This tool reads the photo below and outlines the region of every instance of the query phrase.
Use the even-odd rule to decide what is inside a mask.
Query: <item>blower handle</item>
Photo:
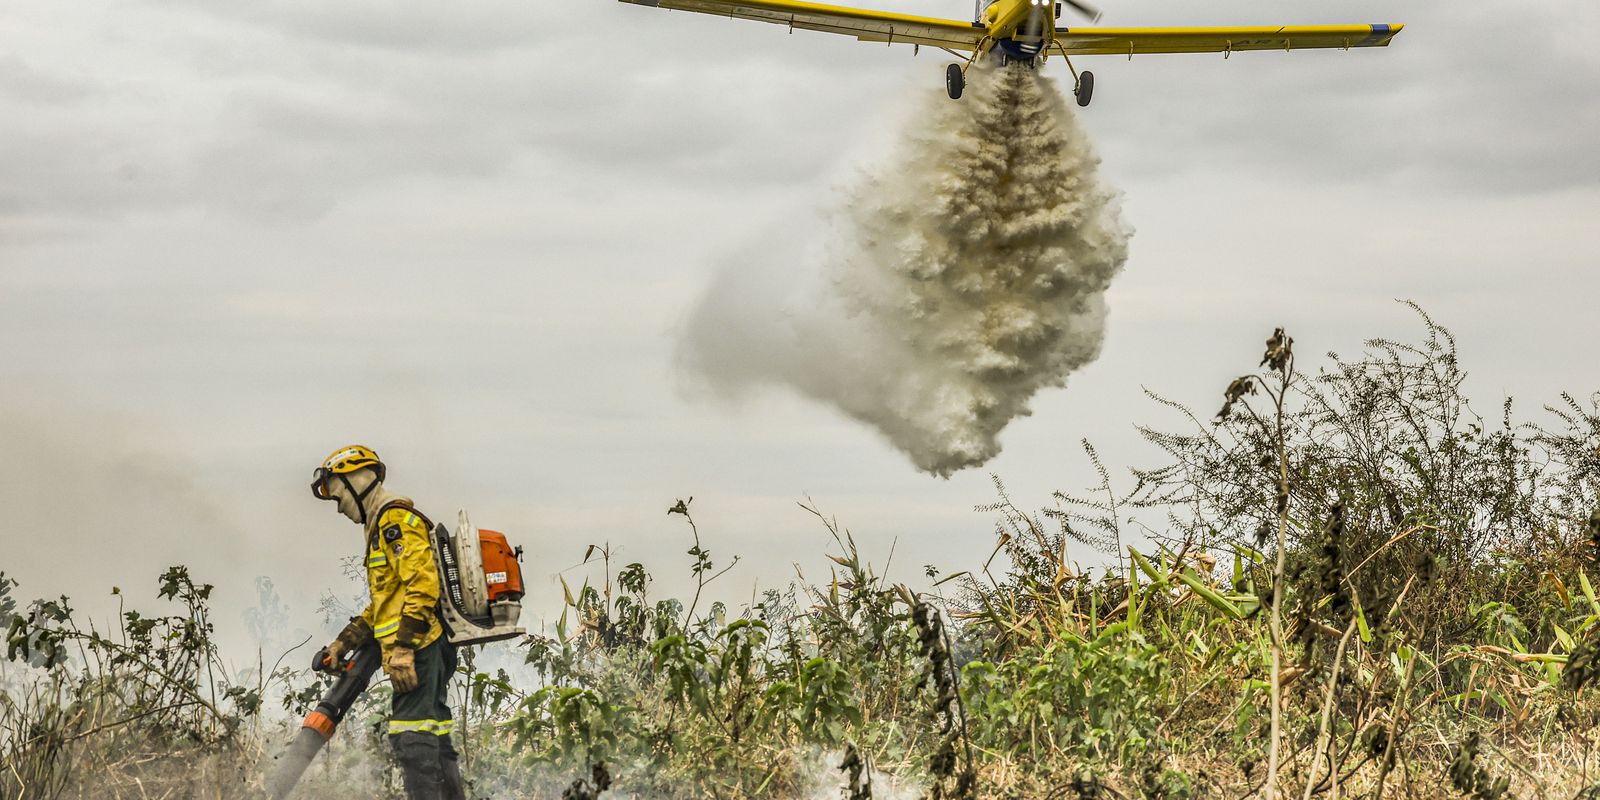
[[[355,666],[357,659],[363,656],[362,649],[369,647],[376,649],[375,643],[370,643],[354,648],[348,648],[343,651],[337,665],[332,658],[326,646],[318,650],[312,659],[311,668],[314,672],[319,672],[337,676],[351,670]]]

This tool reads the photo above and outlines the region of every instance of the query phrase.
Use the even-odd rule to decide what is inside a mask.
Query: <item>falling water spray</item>
[[[1068,375],[1098,357],[1107,320],[1104,293],[1126,260],[1130,232],[1120,219],[1116,195],[1098,180],[1097,158],[1054,82],[1027,67],[973,69],[967,95],[957,103],[930,92],[894,156],[870,168],[826,220],[827,234],[786,248],[779,237],[753,247],[724,268],[689,319],[681,353],[689,371],[726,396],[760,385],[788,385],[876,428],[919,469],[940,476],[985,463],[1000,452],[999,434],[1013,419],[1029,414],[1031,399],[1042,388],[1065,385]]]

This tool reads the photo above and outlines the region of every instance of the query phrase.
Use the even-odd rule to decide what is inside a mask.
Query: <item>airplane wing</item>
[[[969,51],[977,50],[986,34],[986,30],[966,21],[925,17],[791,0],[620,0],[627,3],[781,24],[790,28],[848,35],[869,42],[907,43]]]
[[[1369,25],[1238,27],[1147,28],[1059,28],[1055,37],[1070,55],[1087,54],[1127,55],[1153,53],[1194,53],[1254,50],[1293,50],[1323,48],[1386,47],[1404,24],[1373,24]]]

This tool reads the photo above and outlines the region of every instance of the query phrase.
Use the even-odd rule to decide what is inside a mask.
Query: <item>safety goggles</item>
[[[336,499],[328,492],[328,482],[334,473],[326,467],[318,467],[314,472],[314,478],[310,486],[314,496],[323,500],[332,500]]]

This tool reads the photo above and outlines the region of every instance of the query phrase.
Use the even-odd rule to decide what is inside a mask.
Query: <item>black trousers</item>
[[[415,652],[415,662],[418,684],[412,692],[393,695],[392,713],[388,728],[390,742],[402,771],[403,782],[409,800],[466,800],[456,752],[451,741],[453,722],[448,702],[448,683],[457,666],[456,648],[442,637]]]

